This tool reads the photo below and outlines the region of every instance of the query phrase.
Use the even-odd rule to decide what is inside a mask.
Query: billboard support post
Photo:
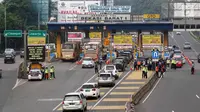
[[[27,34],[25,29],[24,34],[24,66],[23,67],[24,71],[24,75],[28,74],[27,73]]]

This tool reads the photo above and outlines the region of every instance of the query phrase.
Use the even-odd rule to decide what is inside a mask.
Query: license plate
[[[85,92],[90,92],[90,90],[85,90]]]
[[[74,103],[69,103],[70,105],[74,105]]]

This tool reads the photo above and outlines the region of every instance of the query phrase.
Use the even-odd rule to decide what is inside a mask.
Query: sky
[[[0,0],[1,3],[3,0]]]

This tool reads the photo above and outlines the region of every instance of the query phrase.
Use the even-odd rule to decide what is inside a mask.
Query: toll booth
[[[85,32],[87,38],[88,36],[89,38],[89,32],[91,31],[95,32],[96,31],[101,32],[102,42],[103,42],[104,37],[109,37],[114,33],[118,31],[122,31],[137,32],[137,45],[141,51],[143,45],[142,40],[142,32],[146,31],[147,32],[157,31],[158,32],[162,32],[163,39],[162,43],[164,46],[168,46],[168,32],[173,31],[173,24],[172,22],[164,21],[160,21],[158,22],[136,22],[118,23],[62,23],[52,22],[48,23],[48,31],[52,33],[56,33],[57,34],[56,39],[56,50],[58,59],[60,56],[61,58],[61,33],[65,33],[66,34],[69,32]]]

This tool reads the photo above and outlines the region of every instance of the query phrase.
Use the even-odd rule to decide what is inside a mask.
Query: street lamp
[[[4,25],[6,31],[7,28],[7,4],[5,2],[4,11]],[[5,50],[7,47],[7,38],[5,36]]]

